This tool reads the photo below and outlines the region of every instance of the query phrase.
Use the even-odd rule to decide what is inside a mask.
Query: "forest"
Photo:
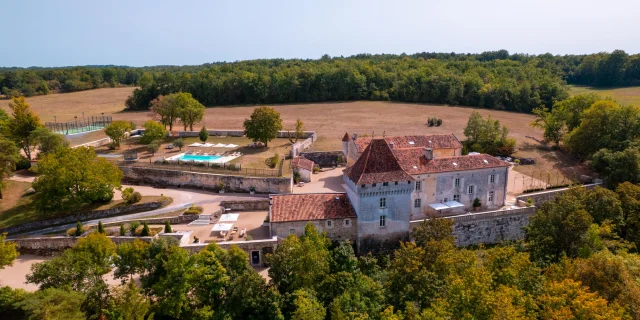
[[[148,109],[152,100],[158,96],[181,92],[189,92],[201,103],[207,106],[360,100],[383,100],[461,105],[522,112],[529,112],[538,107],[552,108],[554,101],[564,100],[568,95],[567,84],[598,86],[623,86],[640,85],[640,55],[629,55],[622,50],[586,55],[542,55],[510,54],[505,49],[477,54],[435,53],[424,53],[394,55],[386,54],[375,55],[361,54],[348,57],[330,57],[326,55],[319,59],[273,59],[212,63],[195,66],[164,66],[142,67],[99,66],[56,68],[0,68],[0,88],[5,96],[29,96],[60,92],[70,92],[104,87],[133,86],[139,87],[126,102],[128,108],[135,110]]]

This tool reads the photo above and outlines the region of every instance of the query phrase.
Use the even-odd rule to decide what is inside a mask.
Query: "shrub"
[[[172,233],[172,231],[171,224],[170,226],[169,220],[165,220],[164,232],[167,233]]]
[[[76,228],[74,234],[76,236],[81,236],[84,232],[83,226],[82,225],[80,221],[78,221],[76,225]]]
[[[204,143],[208,139],[209,135],[207,130],[205,126],[203,126],[199,132],[199,137],[200,141]]]
[[[442,119],[438,118],[436,124],[436,126],[441,126],[443,122]]]
[[[19,160],[16,164],[16,170],[25,170],[30,168],[31,166],[31,162],[26,157],[21,155]]]
[[[140,222],[136,221],[134,221],[129,224],[129,230],[132,236],[133,235],[137,232],[136,231],[140,225]]]
[[[101,221],[99,221],[98,228],[98,232],[102,234],[105,234],[106,233],[103,225]]]
[[[481,200],[479,198],[475,198],[473,202],[473,207],[476,208],[481,206]]]
[[[142,197],[140,193],[136,191],[132,193],[129,203],[137,203],[141,201]]]
[[[278,154],[276,153],[274,156],[269,159],[269,167],[271,168],[275,168],[278,164],[280,160],[280,158]]]
[[[224,190],[225,185],[224,182],[220,181],[217,185],[217,186],[219,190]]]
[[[173,144],[174,147],[178,147],[181,150],[184,146],[184,140],[181,138],[174,140],[172,144]]]
[[[298,184],[296,183],[300,182],[301,177],[299,173],[300,172],[295,171],[297,172],[294,172],[294,177],[293,175],[294,183]]]
[[[313,169],[313,173],[318,173],[320,170],[320,168],[316,166],[314,166]]]
[[[150,230],[146,222],[143,222],[143,226],[142,231],[139,235],[143,237],[150,236]]]
[[[188,215],[198,215],[202,213],[203,212],[203,208],[200,206],[192,206],[186,210],[183,214]]]
[[[154,154],[159,150],[160,146],[160,141],[155,140],[153,141],[147,145],[147,148],[150,153],[152,153],[152,155],[156,155]]]
[[[124,224],[122,224],[121,226],[120,224],[120,228],[119,232],[120,236],[126,236],[126,230],[124,226]]]
[[[533,206],[534,202],[533,202],[532,198],[528,198],[526,202],[526,206],[529,207]]]
[[[195,236],[194,235],[194,239],[193,243],[199,243],[199,238]]]
[[[252,239],[254,238],[250,235],[246,235],[245,240],[248,241],[254,240]]]
[[[256,188],[254,186],[250,186],[249,189],[250,192],[255,192]]]

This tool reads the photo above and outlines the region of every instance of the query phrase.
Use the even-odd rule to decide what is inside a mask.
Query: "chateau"
[[[492,156],[484,154],[462,155],[462,144],[453,134],[371,138],[360,137],[346,133],[342,141],[343,151],[348,161],[343,176],[345,193],[288,194],[271,196],[269,215],[272,236],[285,237],[291,233],[302,234],[305,223],[312,222],[333,240],[352,240],[357,244],[358,252],[370,251],[390,243],[409,239],[410,220],[419,220],[433,214],[440,216],[459,214],[475,210],[474,202],[480,201],[480,210],[495,210],[503,207],[505,203],[509,164]]]

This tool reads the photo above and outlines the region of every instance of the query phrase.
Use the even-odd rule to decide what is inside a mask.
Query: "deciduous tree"
[[[112,144],[114,148],[119,148],[121,142],[125,137],[126,132],[131,129],[131,122],[126,121],[122,120],[117,120],[119,121],[114,121],[109,124],[105,129],[105,134],[112,139]]]
[[[36,142],[33,136],[33,131],[42,126],[40,119],[31,109],[30,105],[26,101],[24,97],[14,97],[9,104],[12,113],[7,125],[9,136],[21,147],[28,159],[31,159],[31,154],[36,146]]]
[[[5,180],[13,175],[13,171],[16,169],[16,165],[20,158],[19,151],[17,147],[14,142],[4,138],[0,136],[0,199],[4,198],[3,197],[2,191],[6,186]]]
[[[276,138],[278,131],[282,130],[282,121],[279,114],[275,109],[268,107],[257,107],[253,112],[250,118],[244,121],[245,135],[254,141],[259,141],[263,143],[267,146],[268,142]]]
[[[0,236],[0,269],[2,269],[6,266],[11,266],[14,260],[18,257],[18,253],[16,249],[16,244],[12,242],[7,242],[6,239],[7,234],[3,232]]]
[[[146,130],[140,140],[140,142],[144,144],[148,144],[156,140],[161,140],[165,138],[167,134],[167,132],[162,125],[157,122],[151,120],[144,123],[142,127]]]

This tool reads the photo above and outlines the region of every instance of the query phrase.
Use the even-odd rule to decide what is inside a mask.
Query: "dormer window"
[[[416,143],[413,141],[409,141],[409,143],[408,141],[409,145],[413,145]]]

